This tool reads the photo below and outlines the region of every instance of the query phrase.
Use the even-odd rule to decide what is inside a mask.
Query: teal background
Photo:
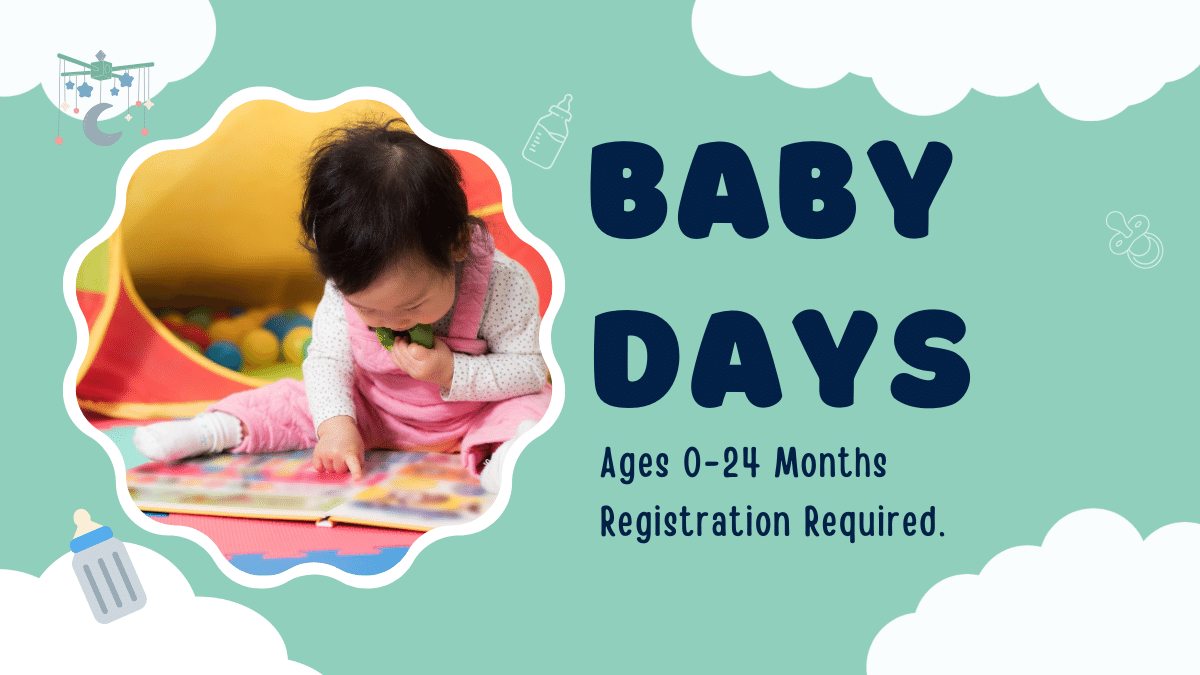
[[[716,670],[779,667],[826,673],[861,673],[872,638],[888,621],[913,610],[926,590],[947,576],[978,572],[991,557],[1013,545],[1038,544],[1055,521],[1080,508],[1101,507],[1122,514],[1145,535],[1168,523],[1197,519],[1195,429],[1197,240],[1194,112],[1200,102],[1200,76],[1194,73],[1107,122],[1079,122],[1054,110],[1037,89],[1006,99],[973,94],[944,115],[917,118],[890,107],[866,79],[850,76],[820,91],[792,88],[770,75],[739,79],[708,64],[692,41],[689,4],[611,2],[587,8],[556,2],[461,6],[432,3],[292,4],[287,11],[216,1],[217,37],[206,64],[156,97],[148,139],[129,133],[111,148],[93,146],[71,127],[61,148],[53,144],[56,109],[39,89],[0,102],[9,137],[2,166],[8,258],[2,272],[9,291],[1,353],[6,354],[7,482],[1,567],[37,574],[67,550],[73,510],[83,506],[125,540],[155,549],[182,569],[198,594],[234,600],[264,615],[282,633],[291,658],[326,673],[385,668],[517,671]],[[62,380],[76,341],[61,289],[66,260],[111,214],[117,172],[139,146],[157,139],[183,137],[201,128],[228,95],[261,84],[304,99],[324,99],[356,86],[378,86],[398,94],[432,132],[482,143],[500,156],[512,177],[517,217],[556,252],[566,273],[565,295],[551,335],[567,398],[559,421],[520,456],[508,510],[486,532],[436,542],[399,581],[379,590],[357,590],[326,578],[305,577],[265,591],[232,583],[190,540],[144,533],[119,509],[108,455],[70,422],[62,406]],[[669,321],[679,338],[683,363],[675,386],[662,402],[637,410],[614,409],[599,402],[592,383],[592,328],[595,314],[620,308],[651,311]],[[687,240],[675,224],[678,199],[696,145],[718,139],[739,144],[754,163],[772,228],[758,240],[742,240],[722,225],[706,241]],[[732,393],[720,409],[701,409],[690,397],[691,364],[710,313],[734,309],[752,313],[768,334],[784,392],[780,404],[761,410]],[[617,139],[650,143],[665,158],[669,221],[652,237],[624,242],[602,235],[590,218],[588,188],[591,147]],[[802,139],[838,143],[854,160],[855,224],[835,239],[808,242],[787,232],[777,211],[779,148]],[[967,397],[945,410],[916,410],[892,400],[888,383],[906,368],[890,345],[896,324],[910,312],[931,308],[954,311],[968,326],[958,347],[973,375]],[[792,538],[658,538],[645,545],[599,537],[599,506],[635,511],[663,508],[790,510]],[[838,337],[853,310],[870,311],[880,331],[857,377],[854,406],[835,410],[820,403],[814,373],[789,323],[796,313],[820,309]],[[932,208],[930,237],[907,241],[891,228],[892,210],[865,155],[882,138],[898,143],[912,169],[931,139],[948,144],[955,160]],[[936,504],[941,537],[847,540],[801,537],[803,506],[830,510],[925,510]],[[844,446],[888,454],[886,478],[775,480],[771,474],[778,444],[819,453]],[[1105,214],[1145,214],[1167,250],[1160,266],[1144,271],[1109,253]],[[566,92],[574,95],[569,139],[552,170],[542,171],[519,156],[535,121]],[[726,445],[757,445],[760,477],[721,478],[716,468],[689,479],[682,472],[683,451],[691,444],[716,459]],[[670,452],[671,474],[626,485],[598,476],[605,445],[619,452]]]

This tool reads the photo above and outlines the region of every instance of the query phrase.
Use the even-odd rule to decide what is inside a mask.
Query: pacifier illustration
[[[93,523],[87,510],[79,509],[73,514],[77,529],[70,545],[73,554],[72,565],[95,619],[104,625],[128,615],[142,608],[146,601],[145,594],[124,543],[114,538],[111,528]]]
[[[1113,211],[1106,216],[1106,226],[1115,232],[1109,243],[1110,251],[1116,255],[1125,255],[1137,268],[1148,269],[1154,267],[1161,261],[1163,254],[1163,244],[1157,236],[1149,232],[1148,218],[1143,215],[1136,215],[1129,219],[1125,218],[1121,212]],[[1139,244],[1139,240],[1145,240],[1145,245]],[[1135,249],[1144,249],[1139,253],[1135,253]]]

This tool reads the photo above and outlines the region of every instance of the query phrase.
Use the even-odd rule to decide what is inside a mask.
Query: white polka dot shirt
[[[546,383],[547,368],[541,354],[539,341],[540,319],[537,290],[528,272],[518,263],[496,250],[487,290],[478,337],[488,342],[488,353],[479,356],[453,352],[454,372],[450,388],[440,388],[444,401],[496,401],[539,392]],[[315,428],[331,417],[342,415],[356,417],[353,398],[354,368],[343,295],[328,281],[313,319],[313,335],[303,369],[307,399]],[[432,325],[435,335],[446,336],[454,310],[453,306],[447,314]]]

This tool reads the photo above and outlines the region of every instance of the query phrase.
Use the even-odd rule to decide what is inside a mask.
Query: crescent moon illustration
[[[109,146],[116,142],[121,136],[123,132],[119,132],[111,134],[102,132],[98,126],[98,119],[100,114],[105,110],[113,106],[108,103],[99,103],[88,110],[83,119],[82,126],[84,135],[95,144],[101,146]]]
[[[1126,253],[1132,263],[1136,266],[1143,269],[1148,269],[1157,265],[1162,259],[1164,248],[1160,239],[1155,235],[1151,233],[1147,233],[1143,236],[1149,241],[1150,245],[1149,249],[1144,253],[1140,255],[1133,254],[1131,250]]]

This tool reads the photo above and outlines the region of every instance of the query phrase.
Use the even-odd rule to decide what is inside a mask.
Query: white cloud
[[[874,639],[867,657],[867,675],[975,675],[986,674],[1059,675],[1066,673],[1108,674],[1149,673],[1160,675],[1200,673],[1200,523],[1177,523],[1162,527],[1143,541],[1137,530],[1119,514],[1091,508],[1067,515],[1050,530],[1041,547],[1023,546],[1006,550],[992,559],[978,575],[958,575],[939,582],[921,599],[916,612],[892,620]]]
[[[1012,96],[1039,84],[1048,101],[1067,116],[1082,120],[1104,120],[1155,94],[1165,84],[1185,76],[1200,65],[1200,3],[1171,0],[1120,0],[1095,4],[1073,0],[1010,0],[987,2],[961,2],[954,0],[849,0],[845,2],[748,0],[697,0],[692,15],[693,35],[702,54],[722,71],[744,76],[772,72],[788,84],[808,88],[825,87],[850,73],[872,78],[881,95],[896,108],[915,115],[933,115],[953,108],[973,89],[992,96]]]
[[[146,606],[107,625],[96,622],[71,565],[71,552],[52,563],[40,577],[0,568],[0,672],[85,673],[227,673],[309,675],[317,672],[301,664],[289,661],[282,637],[265,618],[240,604],[216,598],[196,597],[182,573],[166,558],[141,546],[125,544],[146,594]]]
[[[59,52],[88,63],[96,61],[95,54],[103,49],[107,60],[116,65],[154,62],[149,79],[151,97],[157,94],[169,83],[183,79],[199,68],[207,58],[214,44],[216,28],[215,16],[208,0],[157,0],[150,2],[130,0],[58,0],[51,2],[6,3],[0,27],[0,96],[15,96],[40,85],[50,101],[57,107],[60,97],[59,72],[80,71],[84,68],[68,63],[64,70],[59,70]],[[102,100],[114,106],[100,115],[101,120],[126,114],[126,89],[122,88],[115,99],[108,92],[116,80],[110,79],[102,82],[88,81],[96,89],[89,98],[79,98],[80,113],[74,115],[69,108],[65,114],[81,119],[89,108]],[[69,101],[74,104],[75,94],[72,90]]]

